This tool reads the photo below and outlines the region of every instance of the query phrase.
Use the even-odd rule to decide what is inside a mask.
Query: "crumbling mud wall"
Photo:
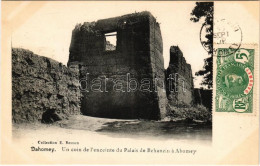
[[[101,117],[130,119],[134,118],[153,119],[157,120],[163,118],[166,112],[165,106],[167,101],[163,83],[165,79],[164,68],[162,40],[160,28],[154,17],[148,12],[141,12],[113,18],[99,20],[95,22],[80,24],[76,26],[72,33],[68,66],[79,66],[83,96],[82,103],[81,112],[86,115]],[[107,41],[106,40],[106,33],[116,32],[116,43],[115,50],[106,50]],[[158,84],[151,84],[155,78],[161,79]],[[93,85],[93,82],[99,82],[102,86]],[[137,90],[131,90],[136,88],[136,81],[139,84]],[[148,83],[142,86],[141,83]],[[127,78],[127,73],[130,76]],[[157,90],[152,90],[152,88]]]
[[[182,52],[178,46],[171,46],[170,51],[170,59],[169,66],[166,71],[166,76],[167,78],[166,83],[167,95],[169,102],[170,105],[182,107],[182,106],[187,107],[188,107],[194,104],[194,87],[192,74],[191,65],[187,64]]]
[[[81,95],[79,87],[78,73],[77,69],[70,69],[58,62],[48,58],[39,56],[28,50],[12,48],[12,119],[14,123],[43,121],[42,122],[48,123],[66,118],[71,114],[80,114],[80,99]]]

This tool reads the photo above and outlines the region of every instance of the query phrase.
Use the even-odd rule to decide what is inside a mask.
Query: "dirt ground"
[[[81,133],[92,132],[109,136],[110,137],[114,137],[121,138],[119,137],[138,139],[170,139],[191,141],[207,142],[211,142],[212,136],[212,125],[200,122],[189,122],[181,120],[179,121],[157,121],[135,120],[126,120],[99,118],[80,115],[74,115],[69,118],[69,120],[64,120],[48,125],[39,123],[31,124],[13,124],[13,135],[16,137],[22,136],[26,133],[33,133],[37,132],[37,135],[50,133],[59,131],[64,133],[70,134]]]

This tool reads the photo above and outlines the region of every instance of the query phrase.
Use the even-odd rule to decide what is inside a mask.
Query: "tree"
[[[208,88],[212,88],[213,81],[212,83],[213,70],[213,23],[214,7],[214,3],[212,2],[196,2],[196,5],[192,11],[190,20],[194,22],[197,22],[203,19],[204,19],[204,23],[203,24],[200,33],[202,34],[204,30],[205,32],[205,40],[201,40],[201,42],[204,48],[208,51],[209,57],[205,59],[204,60],[204,64],[203,69],[195,73],[196,76],[203,76],[203,80],[201,84],[202,85],[206,85]]]

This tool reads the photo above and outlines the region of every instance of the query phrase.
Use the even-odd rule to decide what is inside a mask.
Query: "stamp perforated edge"
[[[217,115],[231,115],[229,114],[236,116],[258,116],[259,114],[259,107],[258,103],[259,99],[259,58],[259,45],[256,43],[248,43],[246,44],[241,44],[241,48],[253,49],[255,50],[254,65],[254,80],[253,99],[253,104],[252,113],[248,113],[244,114],[231,112],[217,112],[216,109],[216,100],[215,102],[216,94],[216,90],[217,86],[216,83],[217,65],[217,58],[219,57],[213,56],[213,91],[212,104],[213,111],[212,113],[213,117]],[[230,44],[229,43],[225,44],[221,44],[213,43],[213,47],[216,49],[221,48],[229,48]]]

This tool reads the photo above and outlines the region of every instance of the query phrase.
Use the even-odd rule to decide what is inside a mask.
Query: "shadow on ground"
[[[135,120],[137,121],[117,121],[104,123],[101,128],[96,130],[96,132],[101,132],[107,135],[114,137],[137,137],[137,136],[141,138],[147,137],[154,138],[178,139],[182,139],[205,140],[211,141],[212,135],[212,126],[211,124],[186,121],[173,121],[175,122],[169,121],[141,121]]]
[[[79,130],[83,133],[88,132],[94,132],[111,137],[124,138],[142,139],[167,140],[174,140],[198,142],[205,142],[210,143],[212,138],[212,124],[205,123],[201,122],[189,121],[182,120],[174,121],[158,121],[136,120],[138,119],[133,120],[113,119],[101,118],[79,115],[74,115],[76,116],[71,116],[68,120],[64,120],[58,123],[60,127],[69,130],[67,131]]]

